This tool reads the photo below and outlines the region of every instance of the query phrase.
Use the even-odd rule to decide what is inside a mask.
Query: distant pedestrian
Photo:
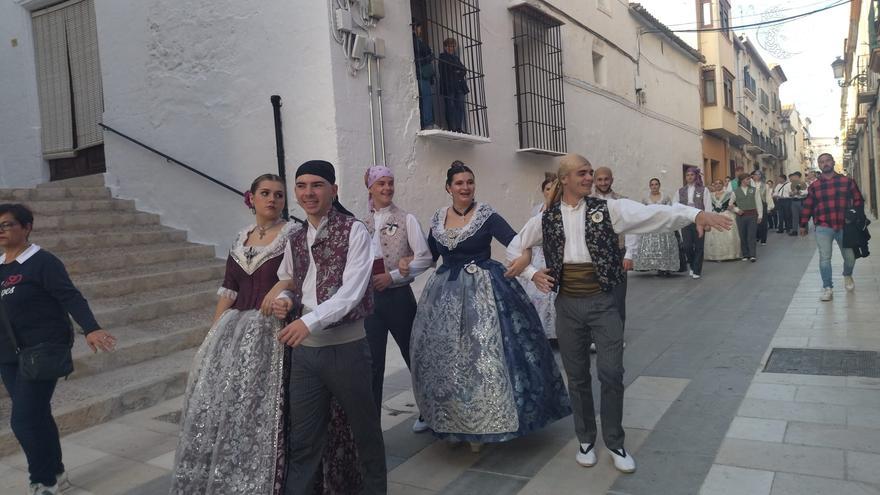
[[[639,235],[639,241],[634,258],[634,271],[657,271],[660,276],[669,276],[671,272],[678,272],[680,264],[679,242],[674,231],[663,231]],[[641,202],[646,205],[660,204],[665,205],[673,205],[673,200],[670,196],[661,192],[661,181],[657,178],[652,178],[649,182],[649,193],[643,197]]]
[[[783,195],[787,195],[789,199],[789,211],[788,215],[791,220],[792,227],[789,236],[797,236],[797,232],[804,201],[808,193],[808,185],[803,181],[801,172],[797,171],[789,175],[789,186],[783,190]]]
[[[767,241],[768,225],[769,212],[773,209],[772,197],[770,189],[764,181],[764,175],[759,169],[752,172],[751,179],[752,186],[756,189],[756,193],[760,196],[762,204],[761,216],[757,228],[756,240],[762,245],[766,245]]]
[[[70,348],[73,344],[74,330],[70,322],[71,314],[84,333],[87,343],[94,352],[115,350],[116,339],[99,326],[86,300],[72,283],[63,263],[55,256],[28,240],[35,224],[32,212],[22,204],[1,204],[0,209],[0,246],[4,253],[0,257],[0,354],[0,374],[12,403],[10,418],[11,428],[26,457],[30,480],[29,495],[55,495],[70,486],[63,463],[59,432],[52,414],[51,401],[58,379],[69,375],[73,370]],[[20,353],[25,353],[33,359],[23,361]]]
[[[430,129],[435,127],[433,96],[433,85],[435,81],[435,73],[433,63],[434,57],[433,52],[429,45],[423,40],[423,26],[421,22],[414,21],[412,25],[412,38],[415,61],[415,68],[418,85],[421,129]]]
[[[815,225],[815,235],[820,257],[819,268],[823,286],[821,301],[830,301],[833,297],[833,289],[831,259],[832,255],[832,241],[836,241],[844,260],[843,272],[845,289],[852,292],[855,288],[852,276],[855,263],[855,254],[851,248],[843,248],[843,232],[845,221],[845,213],[848,208],[864,209],[864,202],[857,184],[850,178],[835,172],[834,167],[835,163],[831,153],[822,153],[817,160],[823,174],[809,188],[800,217],[800,235],[806,237],[808,221],[812,218]]]
[[[791,211],[791,198],[785,195],[785,190],[789,183],[788,177],[784,174],[779,174],[777,181],[772,190],[772,196],[776,205],[775,209],[776,217],[776,233],[793,232],[792,226]]]
[[[465,133],[465,97],[469,92],[466,76],[468,71],[457,54],[457,41],[453,38],[447,38],[443,44],[444,51],[440,54],[438,62],[439,72],[439,92],[444,102],[446,123],[449,131]]]
[[[734,190],[733,201],[733,210],[738,216],[736,221],[740,236],[742,256],[743,261],[756,262],[757,227],[763,218],[763,201],[757,189],[751,185],[751,175],[743,173],[738,178],[739,186]]]
[[[738,229],[734,223],[733,227],[728,231],[715,229],[705,233],[705,260],[720,261],[738,259],[742,256]],[[733,194],[725,189],[721,180],[715,180],[710,187],[712,206],[712,211],[726,216],[735,221],[735,215],[729,210]]]
[[[676,198],[678,203],[696,208],[701,211],[711,212],[711,201],[709,194],[703,183],[701,170],[696,167],[690,167],[685,174],[686,185],[678,190]],[[699,279],[701,275],[704,257],[704,238],[697,233],[697,228],[695,224],[690,224],[681,229],[682,241],[682,248],[686,256],[689,267],[689,274],[694,279]]]
[[[768,215],[767,222],[768,232],[776,229],[778,217],[776,212],[777,206],[776,207],[775,186],[775,182],[772,180],[766,180],[766,186],[769,197],[769,202],[774,206],[768,211]]]

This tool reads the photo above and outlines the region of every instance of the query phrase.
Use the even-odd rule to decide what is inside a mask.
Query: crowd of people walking
[[[593,397],[590,351],[595,350],[601,405],[599,412],[605,454],[619,471],[630,474],[637,469],[622,428],[627,271],[687,272],[694,280],[703,277],[703,259],[756,261],[756,245],[766,244],[770,225],[779,233],[804,234],[810,220],[815,224],[824,300],[831,300],[831,243],[836,240],[844,256],[845,286],[851,291],[855,255],[843,227],[863,203],[854,181],[834,172],[830,154],[819,157],[822,174],[811,186],[801,182],[799,172],[766,184],[760,171],[704,185],[700,169],[688,169],[683,187],[664,194],[660,180],[652,177],[642,201],[628,200],[613,190],[614,174],[607,166],[596,169],[581,155],[562,156],[557,173],[540,184],[545,199],[518,233],[490,204],[476,200],[477,177],[471,168],[457,160],[447,170],[445,186],[451,202],[434,212],[426,236],[417,218],[394,203],[394,173],[385,166],[369,167],[364,178],[370,209],[360,221],[339,202],[335,168],[324,160],[305,161],[296,172],[292,191],[308,219],[302,224],[281,219],[288,199],[284,179],[271,173],[256,178],[244,196],[255,222],[240,231],[232,242],[211,328],[194,359],[186,390],[171,493],[378,494],[387,493],[385,453],[380,417],[387,340],[390,333],[411,372],[414,395],[420,412],[411,429],[451,442],[467,442],[475,453],[486,443],[504,442],[528,434],[572,413],[579,445],[573,460],[584,468],[596,465],[599,429]],[[0,345],[0,372],[13,403],[12,427],[28,458],[32,495],[55,495],[67,485],[58,434],[49,405],[57,380],[72,371],[54,361],[35,366],[20,357],[34,347],[69,360],[73,329],[66,314],[73,315],[93,350],[113,351],[117,339],[102,330],[58,259],[27,240],[34,225],[32,212],[22,205],[0,205],[1,324],[9,342]],[[417,303],[411,282],[438,262]],[[492,239],[506,247],[504,264],[491,258]],[[550,339],[556,339],[566,381],[557,365]]]

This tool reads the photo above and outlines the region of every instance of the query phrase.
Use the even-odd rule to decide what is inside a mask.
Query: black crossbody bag
[[[4,303],[0,299],[0,324],[3,328],[14,348],[18,357],[19,373],[24,379],[31,381],[53,380],[69,376],[74,371],[72,356],[73,332],[71,327],[71,338],[69,344],[50,343],[46,342],[27,347],[22,349],[19,345],[7,315]]]

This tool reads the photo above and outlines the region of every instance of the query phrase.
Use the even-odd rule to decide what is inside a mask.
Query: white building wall
[[[277,172],[271,94],[283,95],[284,127],[288,164],[297,164],[305,157],[336,158],[332,76],[328,64],[330,45],[325,9],[293,9],[290,3],[276,0],[195,0],[182,3],[170,0],[96,0],[96,8],[105,102],[105,123],[242,191],[261,173]],[[236,195],[105,131],[109,183],[119,197],[136,199],[139,208],[162,214],[164,223],[189,230],[191,240],[216,244],[223,253],[236,232],[252,218]]]
[[[42,159],[41,146],[41,131],[30,12],[15,0],[0,0],[0,69],[0,130],[0,187],[30,187],[49,179],[48,164]]]
[[[182,4],[171,0],[95,0],[105,103],[104,122],[243,191],[258,174],[275,171],[275,149],[270,94],[281,94],[288,174],[304,160],[321,157],[337,164],[342,202],[359,215],[367,212],[362,173],[371,162],[369,106],[366,69],[353,77],[340,49],[330,35],[326,2],[293,5],[277,0],[193,0]],[[615,189],[637,199],[644,194],[649,177],[659,177],[669,191],[681,185],[681,164],[701,164],[698,62],[656,35],[642,36],[643,63],[639,72],[648,97],[644,106],[636,103],[635,82],[639,52],[637,30],[641,25],[621,2],[611,1],[608,13],[597,9],[594,1],[554,0],[551,5],[568,14],[562,19],[568,150],[586,155],[595,166],[610,165],[616,173]],[[426,226],[434,209],[449,203],[443,185],[448,164],[457,158],[475,168],[480,199],[491,203],[517,228],[540,198],[539,185],[545,173],[557,169],[554,157],[517,152],[518,144],[511,14],[505,5],[483,0],[480,16],[490,144],[472,144],[420,137],[408,2],[386,2],[386,15],[369,34],[386,40],[386,56],[380,64],[388,164],[397,172],[398,202],[415,213]],[[108,132],[104,134],[109,183],[118,197],[135,199],[139,208],[162,214],[164,223],[189,230],[191,240],[216,244],[221,254],[250,216],[237,196]],[[591,54],[594,49],[605,54],[608,79],[602,87],[595,84]],[[33,110],[36,116],[35,84],[32,80]],[[0,87],[5,102],[9,92],[6,85]]]

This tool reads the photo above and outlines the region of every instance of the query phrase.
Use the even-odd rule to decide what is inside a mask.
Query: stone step
[[[134,225],[68,230],[46,229],[36,229],[31,236],[31,240],[45,249],[54,253],[66,250],[87,249],[96,249],[112,247],[143,246],[151,244],[157,244],[186,241],[187,236],[185,231],[174,229],[157,224]]]
[[[223,280],[214,280],[147,291],[112,298],[98,298],[89,302],[99,324],[111,331],[115,327],[152,320],[169,315],[188,312],[199,309],[209,309],[216,306],[217,290]]]
[[[111,211],[87,212],[77,212],[65,214],[42,215],[35,218],[35,227],[39,228],[65,230],[72,229],[79,229],[93,227],[105,227],[136,224],[140,225],[147,224],[159,224],[159,215],[155,214],[136,211]]]
[[[9,202],[22,202],[46,200],[77,199],[111,199],[111,193],[109,189],[105,187],[56,187],[52,188],[22,189],[0,189],[0,201]]]
[[[75,370],[69,379],[75,379],[110,371],[164,356],[177,351],[199,346],[210,328],[214,312],[212,307],[167,316],[159,319],[115,327],[109,330],[117,339],[117,350],[111,353],[93,353],[86,343],[86,339],[81,334],[77,333],[72,352]],[[0,398],[8,396],[5,387],[0,387]]]
[[[50,201],[45,200],[35,201],[30,201],[26,203],[37,218],[44,216],[55,216],[67,214],[71,212],[94,212],[117,211],[134,211],[134,200],[108,199],[60,199],[62,200]]]
[[[80,275],[74,281],[77,287],[87,298],[95,298],[121,296],[133,293],[186,284],[215,280],[222,280],[225,270],[225,263],[215,258],[174,261],[144,265],[136,265],[118,269]]]
[[[151,406],[161,401],[184,394],[186,380],[196,349],[190,348],[137,364],[94,375],[60,381],[52,401],[55,420],[62,435],[72,433]],[[4,397],[0,402],[0,456],[10,455],[19,451],[19,446],[9,426],[10,399]]]
[[[104,175],[100,172],[99,174],[95,174],[60,180],[43,183],[36,186],[39,189],[59,188],[80,187],[105,187],[105,182]]]
[[[166,262],[197,259],[214,259],[214,250],[212,246],[183,242],[170,242],[157,244],[91,249],[61,250],[54,253],[64,262],[69,274],[75,275],[120,269],[130,267]]]

